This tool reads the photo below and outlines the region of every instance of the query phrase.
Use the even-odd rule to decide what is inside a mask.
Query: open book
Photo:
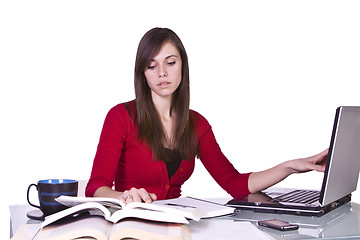
[[[199,221],[206,213],[195,207],[193,208],[181,208],[169,205],[161,205],[138,202],[133,202],[126,205],[120,200],[111,198],[91,197],[83,197],[61,196],[55,200],[70,208],[54,214],[46,218],[43,224],[45,226],[65,217],[70,216],[79,212],[84,211],[95,210],[107,220],[114,223],[126,218],[134,218],[155,221],[161,222],[178,223],[186,224],[189,223],[187,219],[191,219],[197,221]]]
[[[126,205],[122,202],[116,199],[108,198],[96,198],[76,197],[62,196],[56,199],[59,202],[70,207],[64,210],[46,217],[34,239],[37,240],[45,239],[62,240],[67,240],[88,237],[101,240],[130,238],[143,239],[187,239],[188,234],[188,228],[183,225],[189,223],[187,219],[192,219],[198,221],[205,213],[195,208],[178,209],[177,207],[136,202],[130,203]]]
[[[126,205],[121,200],[110,198],[90,197],[81,197],[61,196],[55,200],[64,205],[71,207],[86,203],[96,204],[104,212],[106,212],[105,207],[112,209],[114,213],[104,213],[105,218],[112,222],[116,222],[124,218],[131,217],[164,222],[188,223],[186,219],[198,221],[202,218],[214,217],[231,214],[234,212],[235,208],[230,207],[204,200],[190,197],[184,197],[173,199],[163,200],[159,200],[152,203],[151,204],[147,203],[133,202]],[[68,209],[63,211],[72,211]],[[80,205],[84,207],[88,205]]]
[[[64,240],[81,239],[104,240],[138,239],[147,240],[184,240],[191,239],[191,234],[189,229],[186,225],[173,223],[166,223],[133,219],[129,219],[113,224],[102,217],[93,215],[89,216],[81,216],[52,224],[42,229],[36,235],[33,239],[36,240]]]

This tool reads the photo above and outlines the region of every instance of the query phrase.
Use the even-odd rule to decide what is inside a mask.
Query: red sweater
[[[86,188],[86,196],[92,196],[98,188],[104,186],[111,187],[115,184],[115,190],[122,191],[128,190],[133,187],[146,189],[150,193],[156,193],[158,200],[162,199],[175,198],[181,196],[181,186],[191,175],[194,169],[195,159],[187,160],[183,160],[180,166],[174,175],[169,180],[166,164],[162,161],[155,161],[151,151],[148,146],[144,143],[137,141],[137,128],[129,114],[124,104],[119,104],[111,109],[107,115],[103,127],[93,165],[91,176]],[[210,125],[206,119],[195,111],[191,111],[194,117],[198,135],[197,141],[198,141],[200,153],[200,159],[207,170],[220,186],[228,192],[233,197],[239,197],[249,194],[248,185],[248,178],[250,173],[244,174],[240,174],[233,166],[223,154],[216,140]],[[132,112],[135,112],[135,101],[131,101],[128,106]]]

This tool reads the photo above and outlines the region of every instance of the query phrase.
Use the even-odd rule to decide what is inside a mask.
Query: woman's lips
[[[162,82],[157,85],[160,87],[166,87],[170,85],[172,83],[168,82]]]

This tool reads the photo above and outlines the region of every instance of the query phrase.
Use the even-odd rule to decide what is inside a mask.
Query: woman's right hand
[[[129,190],[122,192],[120,200],[127,204],[131,202],[141,202],[150,203],[156,200],[157,198],[157,196],[153,193],[149,193],[143,188],[138,189],[133,187]]]
[[[141,202],[150,203],[156,200],[157,196],[153,193],[149,193],[143,188],[138,189],[133,187],[129,190],[127,190],[123,192],[119,192],[112,189],[108,187],[100,187],[95,191],[94,196],[95,197],[106,197],[115,198],[120,200],[127,204],[131,202]]]

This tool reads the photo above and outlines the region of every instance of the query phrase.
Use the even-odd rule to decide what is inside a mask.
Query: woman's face
[[[159,97],[170,97],[175,91],[181,83],[182,75],[182,62],[180,54],[176,47],[172,43],[167,41],[162,46],[158,54],[153,58],[148,66],[144,72],[149,87],[150,87],[153,99]]]

